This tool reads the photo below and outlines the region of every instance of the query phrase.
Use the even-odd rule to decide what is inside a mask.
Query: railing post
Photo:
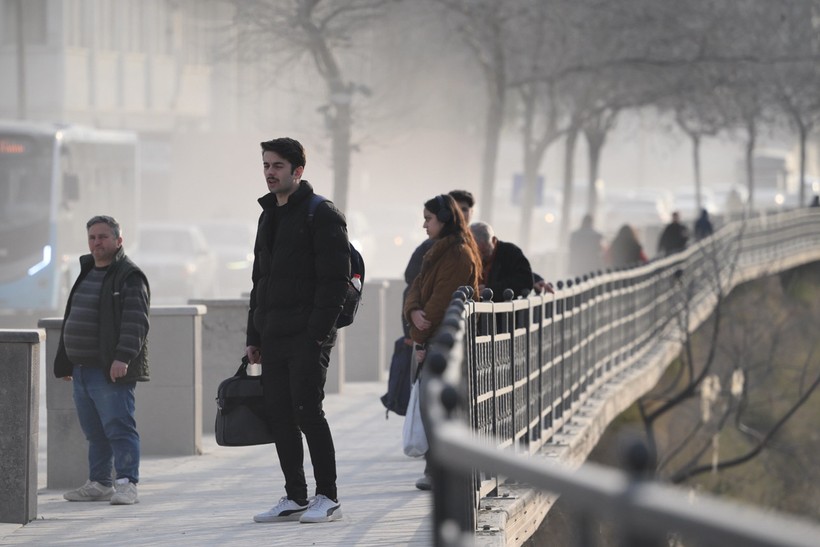
[[[460,467],[457,471],[447,470],[441,463],[448,455],[440,453],[436,428],[448,420],[456,419],[459,406],[463,407],[465,393],[458,391],[455,386],[462,386],[460,355],[464,355],[460,346],[463,330],[464,300],[453,300],[441,327],[433,339],[422,375],[426,375],[422,383],[425,396],[421,410],[429,435],[430,445],[430,464],[433,483],[434,515],[434,546],[462,545],[467,538],[472,538],[476,530],[477,510],[476,490],[473,469],[468,466]]]

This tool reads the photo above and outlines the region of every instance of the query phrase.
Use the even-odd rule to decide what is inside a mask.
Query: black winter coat
[[[504,290],[508,288],[512,289],[516,298],[530,292],[533,286],[533,275],[530,264],[522,250],[513,243],[498,241],[496,247],[495,255],[489,275],[483,284],[493,291],[493,301],[498,302],[504,301],[503,294]]]
[[[673,222],[666,226],[659,240],[658,247],[658,252],[663,254],[668,255],[684,250],[687,244],[689,236],[687,227],[679,223]]]
[[[254,250],[254,259],[247,331],[247,345],[260,347],[262,337],[287,338],[302,334],[317,342],[324,342],[330,337],[343,304],[350,277],[350,253],[345,218],[332,202],[323,202],[316,209],[312,221],[308,220],[308,207],[314,188],[306,181],[302,181],[284,206],[278,207],[275,194],[269,193],[258,200],[263,209],[259,222]]]

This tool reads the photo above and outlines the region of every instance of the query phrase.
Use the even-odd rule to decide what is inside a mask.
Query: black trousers
[[[276,448],[285,480],[285,488],[288,499],[307,500],[307,486],[304,471],[304,454],[302,433],[306,438],[316,481],[315,495],[321,494],[337,500],[335,450],[331,433],[322,405],[330,352],[335,342],[335,332],[321,348],[306,336],[283,338],[264,337],[261,349],[263,389],[271,428],[276,438]]]

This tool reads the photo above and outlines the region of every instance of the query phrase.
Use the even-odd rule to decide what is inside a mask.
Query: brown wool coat
[[[410,334],[415,343],[424,344],[433,336],[440,325],[454,293],[461,286],[469,285],[477,292],[478,282],[481,270],[480,258],[471,251],[468,245],[457,236],[451,235],[437,241],[424,256],[421,271],[415,279],[408,292],[403,312],[406,320],[410,325]],[[410,318],[411,312],[417,309],[422,309],[431,323],[431,327],[423,331],[417,329]]]

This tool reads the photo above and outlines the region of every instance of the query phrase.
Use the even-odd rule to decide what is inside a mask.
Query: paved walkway
[[[40,448],[40,489],[38,493],[38,519],[26,525],[0,524],[0,545],[197,545],[376,546],[431,545],[431,493],[416,490],[413,483],[423,470],[423,461],[404,457],[401,448],[402,418],[392,413],[387,421],[379,398],[386,388],[383,383],[346,384],[344,394],[327,396],[326,409],[336,445],[342,520],[324,524],[301,524],[297,522],[259,524],[252,521],[253,514],[269,509],[284,493],[284,483],[273,445],[237,448],[218,447],[212,435],[203,437],[203,456],[144,458],[141,466],[140,503],[133,506],[112,506],[107,503],[64,502],[61,491],[45,489],[44,442]],[[306,461],[306,475],[312,479],[312,470]]]

